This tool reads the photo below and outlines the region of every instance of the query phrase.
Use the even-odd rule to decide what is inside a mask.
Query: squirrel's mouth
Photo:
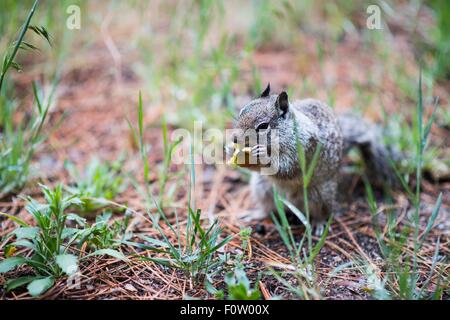
[[[255,149],[258,145],[251,147],[248,146],[244,147],[236,143],[232,143],[226,147],[226,152],[228,159],[226,164],[233,166],[237,166],[250,169],[257,169],[265,165],[261,163],[260,155],[255,154]]]

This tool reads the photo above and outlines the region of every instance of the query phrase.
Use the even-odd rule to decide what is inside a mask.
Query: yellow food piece
[[[228,161],[227,164],[230,165],[239,165],[237,162],[238,155],[242,152],[245,153],[249,153],[251,152],[251,148],[250,147],[246,147],[241,149],[240,145],[236,144],[233,144],[234,152],[232,156]]]

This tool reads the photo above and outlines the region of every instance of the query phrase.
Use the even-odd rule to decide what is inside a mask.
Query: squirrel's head
[[[246,104],[240,111],[238,116],[235,120],[233,133],[230,138],[234,144],[234,148],[226,148],[227,154],[234,156],[241,154],[242,160],[240,164],[238,159],[237,164],[257,171],[261,168],[268,168],[276,171],[278,161],[276,160],[281,149],[285,147],[289,148],[292,143],[291,141],[294,133],[293,128],[293,113],[291,112],[287,93],[283,91],[279,94],[270,94],[270,83],[259,97]]]
[[[279,94],[270,94],[270,82],[259,97],[251,101],[242,108],[234,124],[234,128],[242,130],[244,132],[251,131],[255,131],[259,134],[275,129],[282,133],[291,126],[292,121],[287,92],[284,91]]]
[[[241,109],[234,125],[235,129],[249,130],[247,129],[263,130],[279,128],[280,124],[288,118],[289,112],[289,102],[287,93],[283,91],[279,94],[270,94],[270,84],[268,84],[266,88],[259,97],[251,101]]]

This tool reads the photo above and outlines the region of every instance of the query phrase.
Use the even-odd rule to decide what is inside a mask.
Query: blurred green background
[[[51,47],[32,33],[27,33],[26,41],[40,49],[20,51],[16,60],[22,67],[21,73],[12,73],[4,88],[6,100],[14,101],[15,108],[29,108],[20,101],[33,95],[29,80],[37,80],[44,87],[61,80],[63,86],[80,86],[79,82],[100,70],[120,81],[119,86],[137,97],[138,89],[143,92],[146,110],[157,127],[162,113],[169,125],[192,128],[194,120],[203,121],[205,127],[223,128],[229,124],[235,111],[270,82],[275,91],[287,90],[293,98],[316,97],[340,111],[350,108],[390,127],[390,141],[404,151],[411,145],[413,137],[405,123],[414,118],[419,72],[423,72],[425,105],[433,105],[435,96],[439,96],[438,125],[445,127],[450,125],[448,92],[450,72],[450,3],[444,0],[416,1],[270,1],[266,0],[238,1],[187,0],[183,1],[65,1],[41,1],[33,20],[33,25],[44,26],[51,36]],[[3,0],[0,12],[0,52],[6,52],[13,44],[33,1]],[[80,6],[81,30],[71,30],[65,25],[71,14],[66,11],[70,5]],[[380,11],[381,30],[368,29],[367,24],[369,5],[376,5]],[[426,165],[431,167],[434,157],[446,158],[438,148],[442,141],[427,155]],[[135,111],[135,105],[130,104],[126,109]]]

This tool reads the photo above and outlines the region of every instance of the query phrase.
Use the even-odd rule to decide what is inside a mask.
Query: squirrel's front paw
[[[226,156],[228,158],[232,157],[234,153],[234,148],[229,145],[225,145],[223,149]]]
[[[258,163],[264,164],[268,164],[270,160],[268,153],[267,148],[265,145],[258,144],[251,148],[251,155],[258,160]]]

